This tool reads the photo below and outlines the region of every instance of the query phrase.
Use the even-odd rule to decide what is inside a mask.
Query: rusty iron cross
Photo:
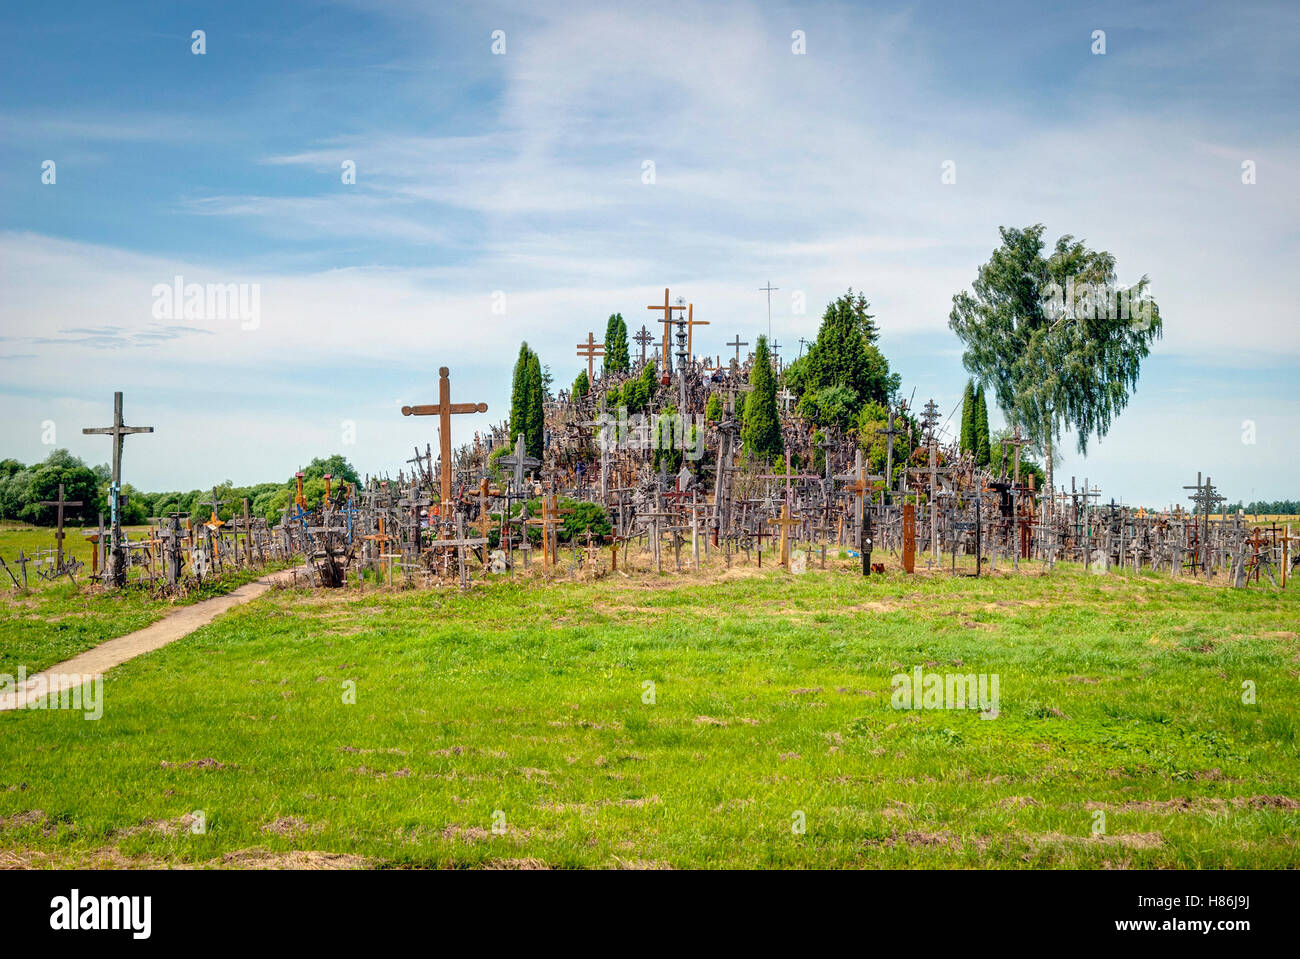
[[[444,366],[439,368],[439,402],[435,405],[404,406],[401,410],[403,416],[439,415],[440,435],[441,503],[445,506],[451,502],[451,471],[452,467],[450,418],[451,414],[480,413],[486,412],[488,408],[487,403],[450,403],[449,368]]]
[[[634,335],[633,339],[641,345],[641,363],[644,367],[646,360],[646,347],[648,343],[652,342],[653,336],[644,325],[638,333]]]

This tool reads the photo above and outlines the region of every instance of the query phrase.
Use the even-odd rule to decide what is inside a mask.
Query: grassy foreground
[[[1093,576],[1061,566],[1053,573],[987,578],[859,577],[843,569],[802,575],[736,570],[709,584],[650,574],[544,586],[498,582],[465,595],[442,591],[274,591],[176,643],[109,672],[102,720],[49,710],[0,714],[0,865],[736,866],[1285,867],[1300,863],[1294,838],[1300,828],[1300,601],[1294,591],[1216,589],[1155,575]],[[918,666],[929,672],[998,675],[999,715],[983,720],[975,709],[892,709],[890,677]],[[1243,683],[1253,684],[1255,702],[1243,703]]]

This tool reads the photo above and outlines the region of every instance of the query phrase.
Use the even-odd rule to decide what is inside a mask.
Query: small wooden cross
[[[57,522],[56,541],[57,565],[61,569],[63,565],[64,519],[64,511],[66,506],[81,506],[83,501],[66,501],[64,484],[60,483],[58,487],[58,499],[54,501],[40,501],[40,505],[57,506]]]

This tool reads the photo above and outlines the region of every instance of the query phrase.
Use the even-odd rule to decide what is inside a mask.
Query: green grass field
[[[1294,591],[1221,589],[1155,575],[1093,576],[1074,569],[984,579],[853,575],[847,565],[794,578],[775,571],[734,570],[715,581],[641,574],[580,584],[495,583],[472,591],[274,591],[174,644],[109,672],[99,722],[67,710],[0,713],[0,865],[296,865],[576,867],[1291,867],[1300,862],[1294,838],[1300,828],[1300,604]],[[998,675],[1000,704],[996,719],[968,709],[894,710],[890,678],[919,665],[928,672]],[[1242,703],[1244,682],[1254,683],[1255,703]],[[0,651],[14,659],[7,626]],[[206,831],[189,829],[199,811]]]

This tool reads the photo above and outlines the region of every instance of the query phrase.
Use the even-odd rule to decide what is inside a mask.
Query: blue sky
[[[1155,505],[1174,501],[1201,470],[1233,500],[1297,496],[1295,270],[1300,189],[1296,95],[1300,10],[1295,4],[1003,4],[993,12],[972,4],[571,4],[225,3],[6,5],[0,22],[0,455],[39,460],[53,442],[102,463],[108,442],[79,432],[108,421],[113,389],[125,390],[127,419],[156,426],[156,434],[127,441],[126,480],[151,489],[279,479],[313,456],[342,451],[363,471],[397,470],[414,443],[437,442],[430,423],[400,417],[400,405],[434,399],[438,365],[452,367],[454,399],[489,402],[490,413],[455,423],[457,443],[506,415],[511,364],[525,338],[563,385],[581,368],[573,346],[617,310],[636,328],[666,285],[695,303],[699,349],[721,355],[736,332],[750,342],[767,324],[762,284],[773,282],[773,332],[787,348],[814,335],[824,303],[849,286],[867,292],[905,392],[952,410],[964,384],[959,344],[945,327],[951,301],[997,244],[997,226],[1045,222],[1050,238],[1069,232],[1116,254],[1121,283],[1147,274],[1167,324],[1127,410],[1085,460],[1067,439],[1057,481],[1087,476],[1109,496]],[[153,289],[179,275],[196,284],[258,284],[261,308],[255,329],[226,318],[157,319]],[[193,29],[206,31],[206,54],[191,53]],[[1093,30],[1105,30],[1106,54],[1092,54]],[[1241,183],[1244,160],[1256,163],[1257,183]],[[56,183],[42,184],[43,161],[56,162]],[[494,30],[505,31],[505,54],[492,54]],[[341,182],[343,162],[356,163],[356,183]],[[791,52],[794,30],[806,35],[805,54]],[[956,183],[940,182],[944,161],[955,164]]]

